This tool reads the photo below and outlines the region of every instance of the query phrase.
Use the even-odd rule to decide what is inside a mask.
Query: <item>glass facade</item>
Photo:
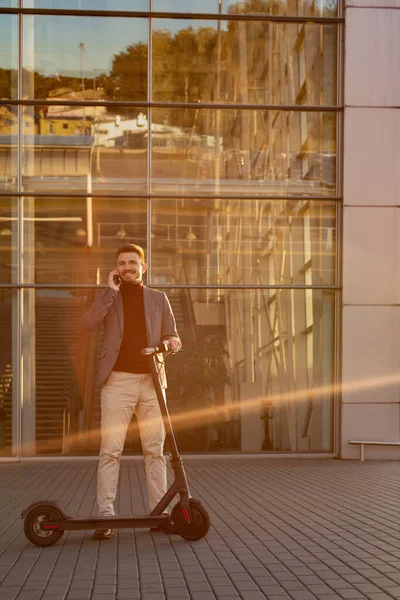
[[[81,318],[115,266],[115,250],[124,243],[137,243],[145,249],[148,265],[145,284],[167,292],[186,351],[168,359],[168,401],[180,449],[185,452],[229,452],[334,453],[335,392],[340,271],[340,142],[341,120],[339,64],[342,21],[335,2],[207,0],[201,3],[160,0],[147,1],[29,0],[18,3],[0,1],[1,62],[0,73],[0,457],[97,454],[100,440],[100,390],[94,377],[102,345],[102,331],[90,334],[80,328]],[[135,419],[128,432],[125,454],[141,452]]]

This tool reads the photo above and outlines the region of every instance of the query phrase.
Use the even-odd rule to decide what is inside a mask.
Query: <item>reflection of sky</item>
[[[23,7],[28,8],[59,9],[82,10],[97,10],[148,11],[148,0],[23,0]],[[164,12],[218,13],[219,0],[178,0],[153,0],[153,11],[157,11]],[[0,0],[0,6],[17,6],[17,0]],[[225,13],[229,5],[237,2],[237,0],[221,0],[222,9]]]
[[[112,66],[113,56],[125,50],[127,46],[139,42],[147,42],[147,19],[134,18],[130,19],[121,18],[67,17],[27,16],[24,19],[24,65],[30,69],[34,69],[43,74],[53,75],[55,71],[61,74],[74,75],[80,75],[81,53],[79,44],[84,42],[83,61],[84,74],[89,77],[93,76],[93,68],[98,72],[109,72]]]
[[[17,52],[18,48],[17,31],[18,19],[17,15],[0,15],[0,67],[8,69],[17,67]]]
[[[169,12],[176,13],[180,12],[185,13],[211,13],[215,14],[228,12],[230,7],[237,4],[243,4],[243,0],[216,0],[153,0],[152,7],[152,11]]]
[[[148,4],[147,0],[23,0],[23,7],[28,8],[59,9],[80,10],[84,10],[135,11],[148,11]]]
[[[80,43],[84,43],[83,60],[83,69],[86,77],[93,77],[95,68],[97,77],[100,72],[109,73],[112,66],[113,56],[123,51],[130,45],[140,42],[147,43],[147,36],[148,20],[144,18],[117,18],[25,16],[24,21],[24,66],[50,76],[60,74],[80,76]],[[205,27],[217,28],[216,22],[203,20],[153,19],[153,28],[167,30],[174,34],[181,29]],[[31,51],[31,42],[34,47],[34,52]]]
[[[153,0],[152,5],[152,10],[155,11],[165,12],[200,13],[218,13],[218,0]]]
[[[123,51],[130,45],[140,42],[147,43],[148,29],[148,20],[144,18],[110,18],[55,16],[28,16],[24,16],[23,27],[24,34],[23,43],[24,66],[45,75],[52,76],[59,74],[80,76],[81,70],[79,43],[84,43],[83,62],[83,69],[86,77],[93,77],[95,68],[97,77],[102,71],[108,74],[112,66],[113,56]],[[0,67],[9,68],[17,68],[17,15],[0,15]],[[159,29],[166,30],[174,34],[183,29],[192,28],[217,28],[217,21],[174,19],[152,19],[153,30]],[[222,29],[226,29],[226,22],[222,22]]]

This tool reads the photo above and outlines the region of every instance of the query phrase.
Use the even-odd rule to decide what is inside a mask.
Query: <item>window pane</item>
[[[133,199],[120,200],[109,198],[102,199],[68,198],[25,198],[24,203],[24,225],[25,247],[29,249],[29,257],[24,265],[24,278],[25,282],[50,283],[106,284],[109,272],[115,268],[116,260],[115,255],[117,248],[125,243],[137,243],[146,248],[146,201]]]
[[[334,293],[313,290],[313,307],[312,336],[305,334],[305,291],[276,290],[272,299],[267,290],[242,291],[212,290],[179,290],[169,293],[171,304],[177,316],[177,324],[186,352],[172,357],[168,361],[168,405],[172,414],[180,449],[184,451],[212,451],[240,450],[244,452],[275,451],[287,452],[332,451],[333,413],[333,359]],[[274,300],[276,304],[275,315],[269,309]]]
[[[144,11],[148,10],[148,0],[65,0],[23,0],[23,4],[24,8],[62,9],[75,10],[90,10],[119,11]]]
[[[241,110],[229,109],[221,110],[187,109],[153,109],[152,138],[152,174],[151,184],[153,193],[196,193],[260,195],[336,195],[336,113],[298,112],[278,110]]]
[[[153,11],[177,13],[218,13],[219,9],[218,8],[219,0],[203,0],[201,3],[196,0],[152,0],[152,7]]]
[[[24,455],[45,454],[86,454],[86,438],[82,440],[83,432],[87,432],[88,418],[91,423],[99,416],[100,411],[94,415],[92,409],[91,397],[95,394],[94,382],[97,334],[81,334],[80,322],[83,314],[94,298],[96,291],[70,290],[24,290],[24,306],[25,316],[22,334],[24,342],[24,353],[28,359],[24,371],[24,391],[31,402],[24,404],[25,413],[22,425],[22,451]]]
[[[133,18],[114,18],[54,16],[24,16],[24,97],[51,100],[75,100],[79,101],[108,100],[127,100],[138,101],[147,99],[147,19]]]
[[[14,106],[0,105],[0,191],[15,191],[17,186],[17,143],[18,121],[18,109]]]
[[[12,370],[13,362],[13,350],[12,345],[16,342],[17,328],[16,324],[18,316],[16,305],[16,299],[15,292],[8,289],[4,289],[0,288],[0,457],[9,456],[15,454],[16,430],[15,432],[16,422],[13,423],[13,374]],[[2,244],[2,238],[0,238],[0,247]],[[1,253],[3,256],[3,248],[1,248]]]
[[[18,46],[17,26],[18,27],[17,15],[0,14],[0,54],[1,58],[0,65],[0,99],[15,99],[17,96],[17,74],[18,60],[17,56]],[[13,6],[13,4],[4,4],[4,6]],[[0,128],[0,136],[2,132]]]
[[[337,101],[336,94],[336,59],[337,29],[335,25],[224,21],[182,21],[156,18],[153,22],[153,99],[157,101],[192,102],[215,102],[265,104],[335,105]]]
[[[307,0],[304,2],[300,0],[293,2],[286,0],[279,2],[267,0],[247,0],[244,2],[238,2],[238,0],[204,0],[200,3],[196,0],[153,0],[152,5],[154,11],[177,13],[180,12],[184,13],[245,14],[262,14],[292,16],[320,16],[331,17],[337,15],[337,0],[324,0],[318,3],[311,0]]]
[[[82,317],[100,290],[81,290],[24,290],[24,303],[26,314],[23,336],[25,340],[25,351],[29,357],[24,373],[24,388],[31,401],[26,407],[22,435],[22,449],[24,455],[44,454],[63,455],[98,455],[100,444],[100,386],[96,385],[95,377],[103,339],[101,328],[92,333],[87,332],[80,326]],[[141,452],[137,428],[134,421],[126,439],[125,453]]]
[[[10,198],[0,197],[0,284],[5,283],[7,284],[16,282],[17,254],[16,242],[17,238],[17,202],[15,198],[11,199]]]
[[[314,285],[335,283],[336,233],[336,204],[328,202],[293,200],[218,200],[196,199],[154,200],[152,202],[152,284],[227,284],[284,285],[299,284],[307,285],[306,273],[310,273]],[[308,225],[303,212],[308,208],[310,225],[310,257],[306,252],[303,243],[303,237]]]
[[[147,155],[147,115],[139,109],[130,109],[114,107],[110,109],[100,106],[57,106],[24,107],[24,122],[28,135],[24,136],[23,161],[24,186],[27,191],[61,192],[66,191],[121,193],[144,193],[146,189]]]

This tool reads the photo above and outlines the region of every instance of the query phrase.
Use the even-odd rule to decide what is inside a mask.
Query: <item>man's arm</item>
[[[168,298],[164,292],[163,297],[162,322],[162,341],[168,340],[170,341],[171,349],[175,350],[179,350],[181,346],[181,341],[179,336],[177,332],[175,319]]]
[[[83,315],[82,322],[83,327],[89,331],[94,331],[103,321],[108,309],[113,302],[118,292],[108,287],[96,297],[88,311]]]

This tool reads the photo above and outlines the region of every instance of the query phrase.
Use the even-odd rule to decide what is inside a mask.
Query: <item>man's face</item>
[[[146,271],[147,265],[141,262],[140,256],[135,252],[124,252],[119,255],[117,261],[117,265],[116,267],[123,281],[127,283],[133,283],[138,282],[142,280],[143,273]]]

